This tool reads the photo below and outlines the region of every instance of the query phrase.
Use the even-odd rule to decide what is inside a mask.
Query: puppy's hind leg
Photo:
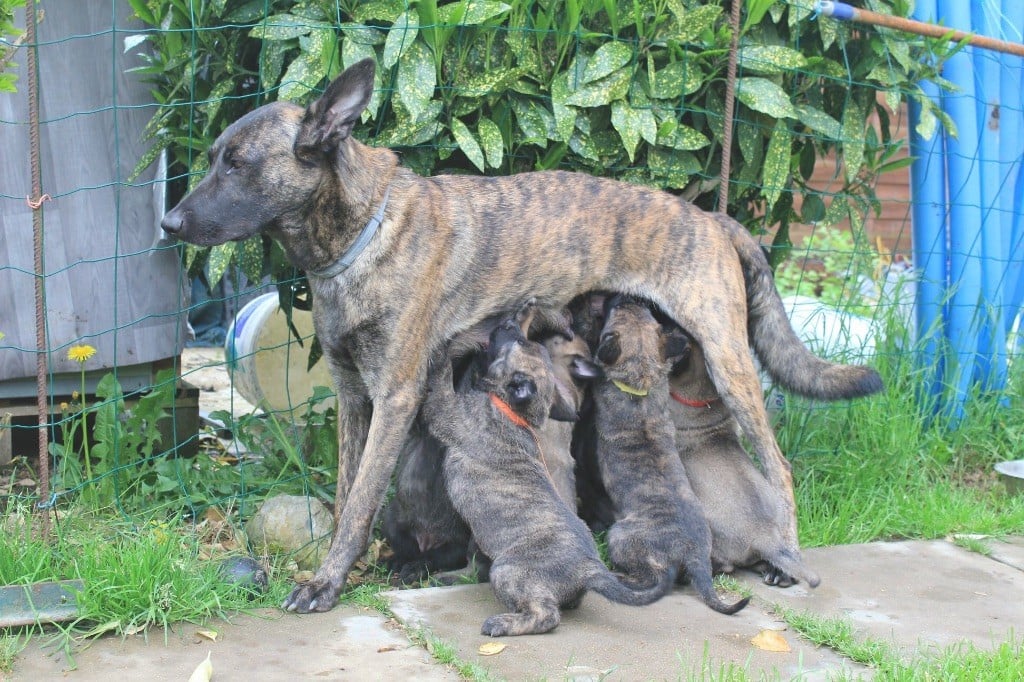
[[[552,597],[538,602],[532,602],[521,604],[521,610],[514,612],[497,614],[486,619],[481,629],[482,634],[493,637],[545,633],[555,628],[560,622],[560,611],[556,600]]]

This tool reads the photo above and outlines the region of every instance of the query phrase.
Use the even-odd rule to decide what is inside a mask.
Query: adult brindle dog
[[[835,365],[817,358],[800,343],[787,320],[762,251],[743,227],[724,215],[707,213],[667,192],[569,172],[535,172],[502,177],[443,176],[423,178],[400,166],[394,151],[364,145],[349,135],[372,95],[374,62],[366,59],[348,68],[306,109],[283,101],[264,105],[229,126],[209,149],[209,174],[161,221],[164,230],[191,244],[210,246],[263,233],[279,241],[293,265],[306,271],[312,292],[315,326],[338,393],[342,435],[337,488],[344,503],[329,554],[313,580],[297,587],[284,603],[285,609],[302,612],[330,610],[344,587],[349,570],[365,548],[404,439],[423,398],[429,361],[450,338],[485,318],[517,307],[533,296],[540,306],[561,307],[576,295],[593,290],[611,290],[641,296],[660,306],[704,348],[713,383],[755,449],[771,483],[781,490],[795,519],[790,469],[775,440],[763,405],[761,388],[748,347],[748,319],[755,352],[780,384],[804,395],[833,399],[865,395],[881,388],[879,376],[869,368]],[[796,544],[795,523],[787,530]]]

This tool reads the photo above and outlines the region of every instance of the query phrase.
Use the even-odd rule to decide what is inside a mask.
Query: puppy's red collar
[[[494,393],[489,393],[490,400],[494,406],[514,424],[527,429],[532,430],[528,422],[515,412],[510,406]]]
[[[689,407],[700,408],[709,408],[714,403],[721,399],[717,397],[709,400],[693,400],[685,398],[672,390],[669,395],[673,398],[672,399],[679,403]]]

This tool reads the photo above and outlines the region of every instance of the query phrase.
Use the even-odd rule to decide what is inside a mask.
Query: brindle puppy
[[[402,451],[395,478],[395,492],[382,511],[382,532],[393,552],[387,564],[403,583],[419,582],[429,574],[458,569],[466,565],[476,548],[470,545],[471,531],[452,506],[443,482],[442,465],[447,450],[431,433],[420,414],[413,425]],[[516,312],[516,322],[528,330],[530,338],[542,338],[551,353],[557,379],[561,381],[577,410],[582,396],[582,389],[571,375],[572,358],[587,347],[572,337],[568,311],[538,308],[531,303]],[[567,430],[571,433],[571,426],[564,422],[549,420],[537,432],[557,489],[571,508],[575,509],[574,477]],[[456,373],[460,390],[469,390],[481,372],[479,358],[490,334],[508,315],[501,319],[489,319],[455,338],[449,348],[449,354],[461,370]],[[478,579],[486,582],[488,565],[484,559],[476,563]]]
[[[430,390],[424,404],[424,414],[434,433],[450,450],[443,466],[449,493],[457,511],[466,519],[481,550],[491,558],[490,581],[497,597],[511,610],[486,619],[481,633],[491,636],[530,634],[549,631],[560,623],[560,607],[577,607],[587,590],[593,590],[613,601],[637,606],[653,602],[671,588],[671,575],[665,574],[660,582],[646,589],[630,589],[604,567],[591,533],[558,494],[545,467],[545,454],[539,449],[535,431],[549,418],[575,418],[574,410],[554,378],[548,351],[540,344],[528,341],[514,320],[494,331],[488,353],[488,370],[477,389],[456,393],[452,386],[451,365],[446,360],[431,371]]]
[[[691,489],[674,443],[674,430],[669,413],[668,371],[673,361],[685,351],[687,339],[679,330],[664,331],[646,306],[617,295],[607,301],[605,319],[596,356],[605,377],[593,386],[596,408],[597,458],[606,489],[616,509],[616,521],[607,534],[610,560],[639,584],[665,584],[666,575],[673,579],[681,566],[708,607],[725,614],[733,614],[747,605],[747,598],[730,605],[723,602],[714,590],[710,558],[711,536],[702,506]]]
[[[690,343],[686,354],[673,365],[669,380],[672,398],[671,411],[676,430],[675,442],[692,488],[703,507],[712,534],[711,557],[715,570],[730,573],[737,567],[763,567],[764,583],[787,587],[800,578],[814,588],[820,583],[819,577],[804,565],[799,548],[788,540],[785,530],[791,524],[788,510],[778,490],[772,487],[740,444],[738,428],[729,410],[720,399],[708,374],[702,349],[696,343]]]

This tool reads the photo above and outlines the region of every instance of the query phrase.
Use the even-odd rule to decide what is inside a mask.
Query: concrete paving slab
[[[829,672],[864,670],[825,648],[816,648],[785,629],[785,624],[753,604],[734,616],[724,616],[705,607],[689,588],[681,588],[652,605],[639,608],[613,604],[594,594],[588,595],[579,610],[563,612],[562,622],[554,631],[541,635],[499,638],[508,647],[498,655],[484,656],[477,651],[480,645],[494,640],[479,634],[484,618],[504,610],[487,584],[384,592],[397,618],[406,625],[422,628],[456,648],[461,659],[479,664],[497,677],[510,680],[647,680],[703,678],[702,668],[714,673],[742,669],[753,679],[826,679]],[[765,629],[779,630],[793,650],[789,653],[772,653],[755,648],[749,640]]]
[[[35,637],[17,657],[13,668],[6,679],[19,681],[66,680],[70,682],[110,682],[114,680],[185,681],[210,651],[215,682],[277,682],[312,678],[332,681],[401,680],[424,680],[430,682],[447,682],[461,679],[458,674],[435,662],[422,646],[412,644],[400,627],[375,611],[343,606],[323,614],[295,615],[272,609],[259,610],[255,615],[238,615],[228,623],[217,621],[203,625],[177,624],[165,642],[162,630],[151,631],[148,636],[104,637],[74,654],[74,665],[61,653],[42,647],[48,637]],[[218,631],[215,643],[196,634],[198,629]]]
[[[1015,536],[1006,538],[990,538],[985,541],[987,546],[991,551],[990,558],[1022,571],[1024,571],[1024,537],[1019,537]]]
[[[827,617],[850,619],[860,635],[876,638],[896,646],[907,659],[919,653],[933,651],[966,640],[983,649],[992,649],[1015,632],[1020,638],[1024,616],[1024,572],[945,541],[905,541],[815,548],[803,551],[805,559],[822,577],[822,584],[814,591],[801,584],[781,591],[758,583],[751,583],[757,596],[787,607]]]

